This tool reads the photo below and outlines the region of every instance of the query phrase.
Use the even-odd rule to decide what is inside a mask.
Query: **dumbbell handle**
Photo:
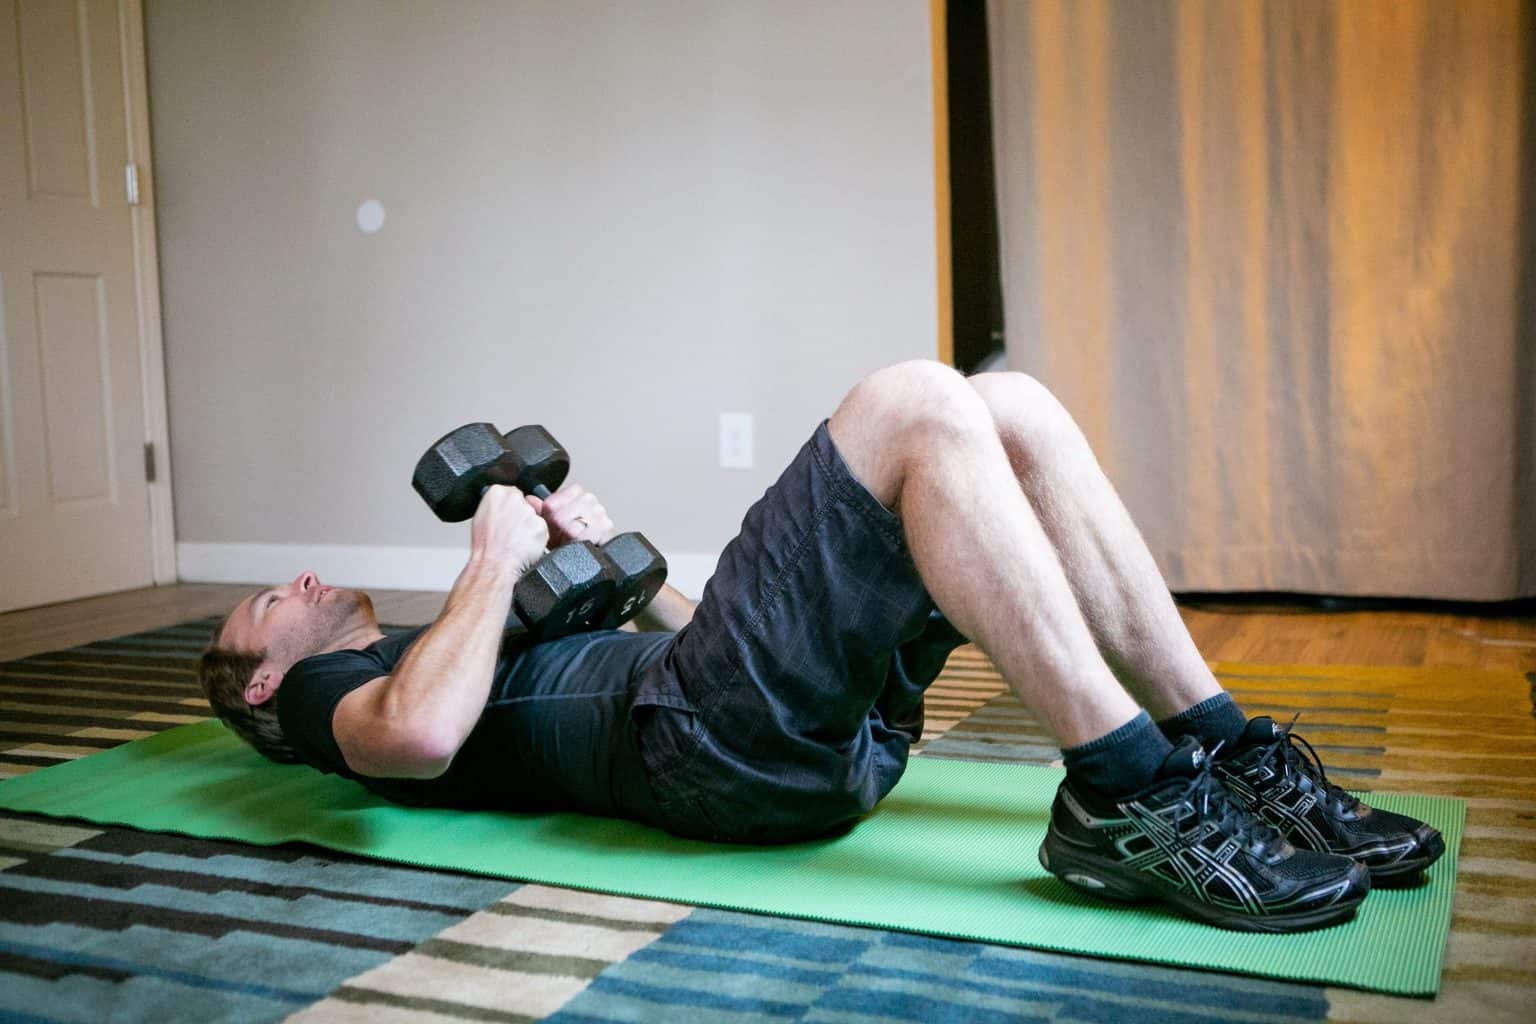
[[[541,501],[550,497],[551,493],[543,484],[536,484],[530,489],[523,492],[538,497]],[[482,501],[485,494],[491,486],[515,486],[515,484],[496,484],[492,483],[480,488],[479,497]]]
[[[550,496],[551,492],[541,484],[537,484],[530,490],[534,495],[542,500],[546,499]],[[485,493],[489,490],[490,486],[497,486],[495,483],[481,488],[480,493],[480,499],[483,500]],[[544,552],[544,556],[548,555],[551,549],[546,547]]]
[[[542,484],[535,483],[526,493],[531,493],[542,501],[547,499],[552,493]],[[533,632],[548,631],[548,624],[529,622],[525,621],[525,625]],[[572,543],[586,543],[595,557],[602,559],[606,557],[598,546],[589,542],[578,542]],[[519,581],[520,586],[526,582],[537,570],[537,563],[524,574],[524,579]],[[515,599],[514,605],[518,612],[520,618],[522,618],[522,602]],[[551,556],[552,549],[546,548],[539,561],[541,562]],[[481,501],[489,487],[496,484],[491,484],[481,488],[480,495]],[[591,620],[593,612],[589,611],[586,615],[580,616],[584,620]],[[567,630],[556,626],[562,633]],[[611,601],[611,597],[606,599],[604,603]],[[515,483],[509,485],[515,487]],[[517,588],[513,588],[515,594]],[[600,585],[597,589],[601,589]]]
[[[630,597],[622,609],[613,609],[599,618],[612,618],[615,624],[630,620],[638,609],[634,605],[637,599],[642,598],[642,594],[635,594]],[[599,546],[590,542],[578,541],[573,543],[586,543],[598,559],[606,559],[607,553]],[[544,485],[535,485],[532,489],[534,495],[542,499],[547,498],[550,493]],[[540,624],[524,623],[531,631],[538,632]],[[550,557],[551,549],[546,549],[540,560]],[[530,567],[523,580],[535,572],[535,568]],[[521,619],[521,602],[514,601]],[[491,485],[481,489],[481,499],[484,495]],[[649,603],[649,599],[645,597],[639,608]],[[665,577],[665,568],[662,568],[663,580]],[[597,624],[595,619],[591,624]],[[612,567],[610,562],[610,572]]]
[[[546,499],[552,495],[549,489],[542,484],[535,484],[529,489],[522,492],[539,498],[541,501]],[[484,493],[482,489],[482,498]]]

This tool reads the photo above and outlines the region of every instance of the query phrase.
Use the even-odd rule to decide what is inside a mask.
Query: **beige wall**
[[[853,381],[881,364],[936,353],[934,213],[928,6],[925,0],[839,2],[448,3],[146,2],[177,525],[184,578],[261,578],[297,571],[297,557],[366,585],[449,583],[468,534],[437,522],[408,487],[412,465],[426,444],[463,421],[542,422],[573,452],[573,478],[601,495],[622,527],[641,529],[673,557],[714,558],[746,510]],[[717,467],[718,413],[745,411],[756,415],[756,469],[732,472]],[[354,213],[367,197],[381,201],[388,217],[377,235],[360,232]]]

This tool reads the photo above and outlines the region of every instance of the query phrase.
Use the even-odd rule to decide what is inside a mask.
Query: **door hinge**
[[[139,177],[136,163],[128,163],[125,167],[126,198],[129,205],[140,205]]]
[[[147,442],[144,446],[145,472],[147,484],[156,482],[156,466],[155,447],[153,442]]]

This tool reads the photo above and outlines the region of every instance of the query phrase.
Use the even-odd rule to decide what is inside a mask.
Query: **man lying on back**
[[[516,810],[561,809],[632,818],[681,836],[731,842],[790,842],[850,827],[894,787],[922,730],[923,694],[955,647],[970,639],[989,655],[1010,688],[1062,744],[1066,770],[1039,858],[1063,882],[1118,901],[1160,900],[1188,915],[1229,928],[1296,931],[1348,920],[1372,885],[1415,880],[1444,850],[1440,835],[1425,823],[1368,807],[1328,781],[1321,765],[1268,717],[1246,718],[1197,652],[1145,545],[1074,422],[1041,384],[1019,373],[962,376],[944,365],[918,360],[878,371],[856,385],[747,515],[696,605],[667,588],[630,630],[593,631],[535,644],[508,623],[513,586],[550,544],[609,538],[614,526],[595,496],[570,486],[542,501],[509,487],[490,487],[473,517],[469,560],[433,624],[387,638],[364,593],[327,587],[310,571],[244,599],[216,631],[199,677],[218,715],[266,756],[348,776],[398,802]]]

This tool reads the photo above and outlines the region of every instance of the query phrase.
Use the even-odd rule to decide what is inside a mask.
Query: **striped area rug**
[[[1536,981],[1536,725],[1532,717],[1531,681],[1511,673],[1299,666],[1217,665],[1218,672],[1249,710],[1289,716],[1294,710],[1336,774],[1355,788],[1402,788],[1468,798],[1468,829],[1443,993],[1434,1003],[686,907],[374,863],[298,845],[262,848],[0,815],[0,1022],[133,1020],[468,1021],[754,1021],[885,1022],[1065,1020],[1526,1020]],[[206,716],[191,673],[212,619],[0,664],[0,777],[24,773]],[[1047,762],[1059,755],[977,650],[963,647],[930,692],[923,756]]]

